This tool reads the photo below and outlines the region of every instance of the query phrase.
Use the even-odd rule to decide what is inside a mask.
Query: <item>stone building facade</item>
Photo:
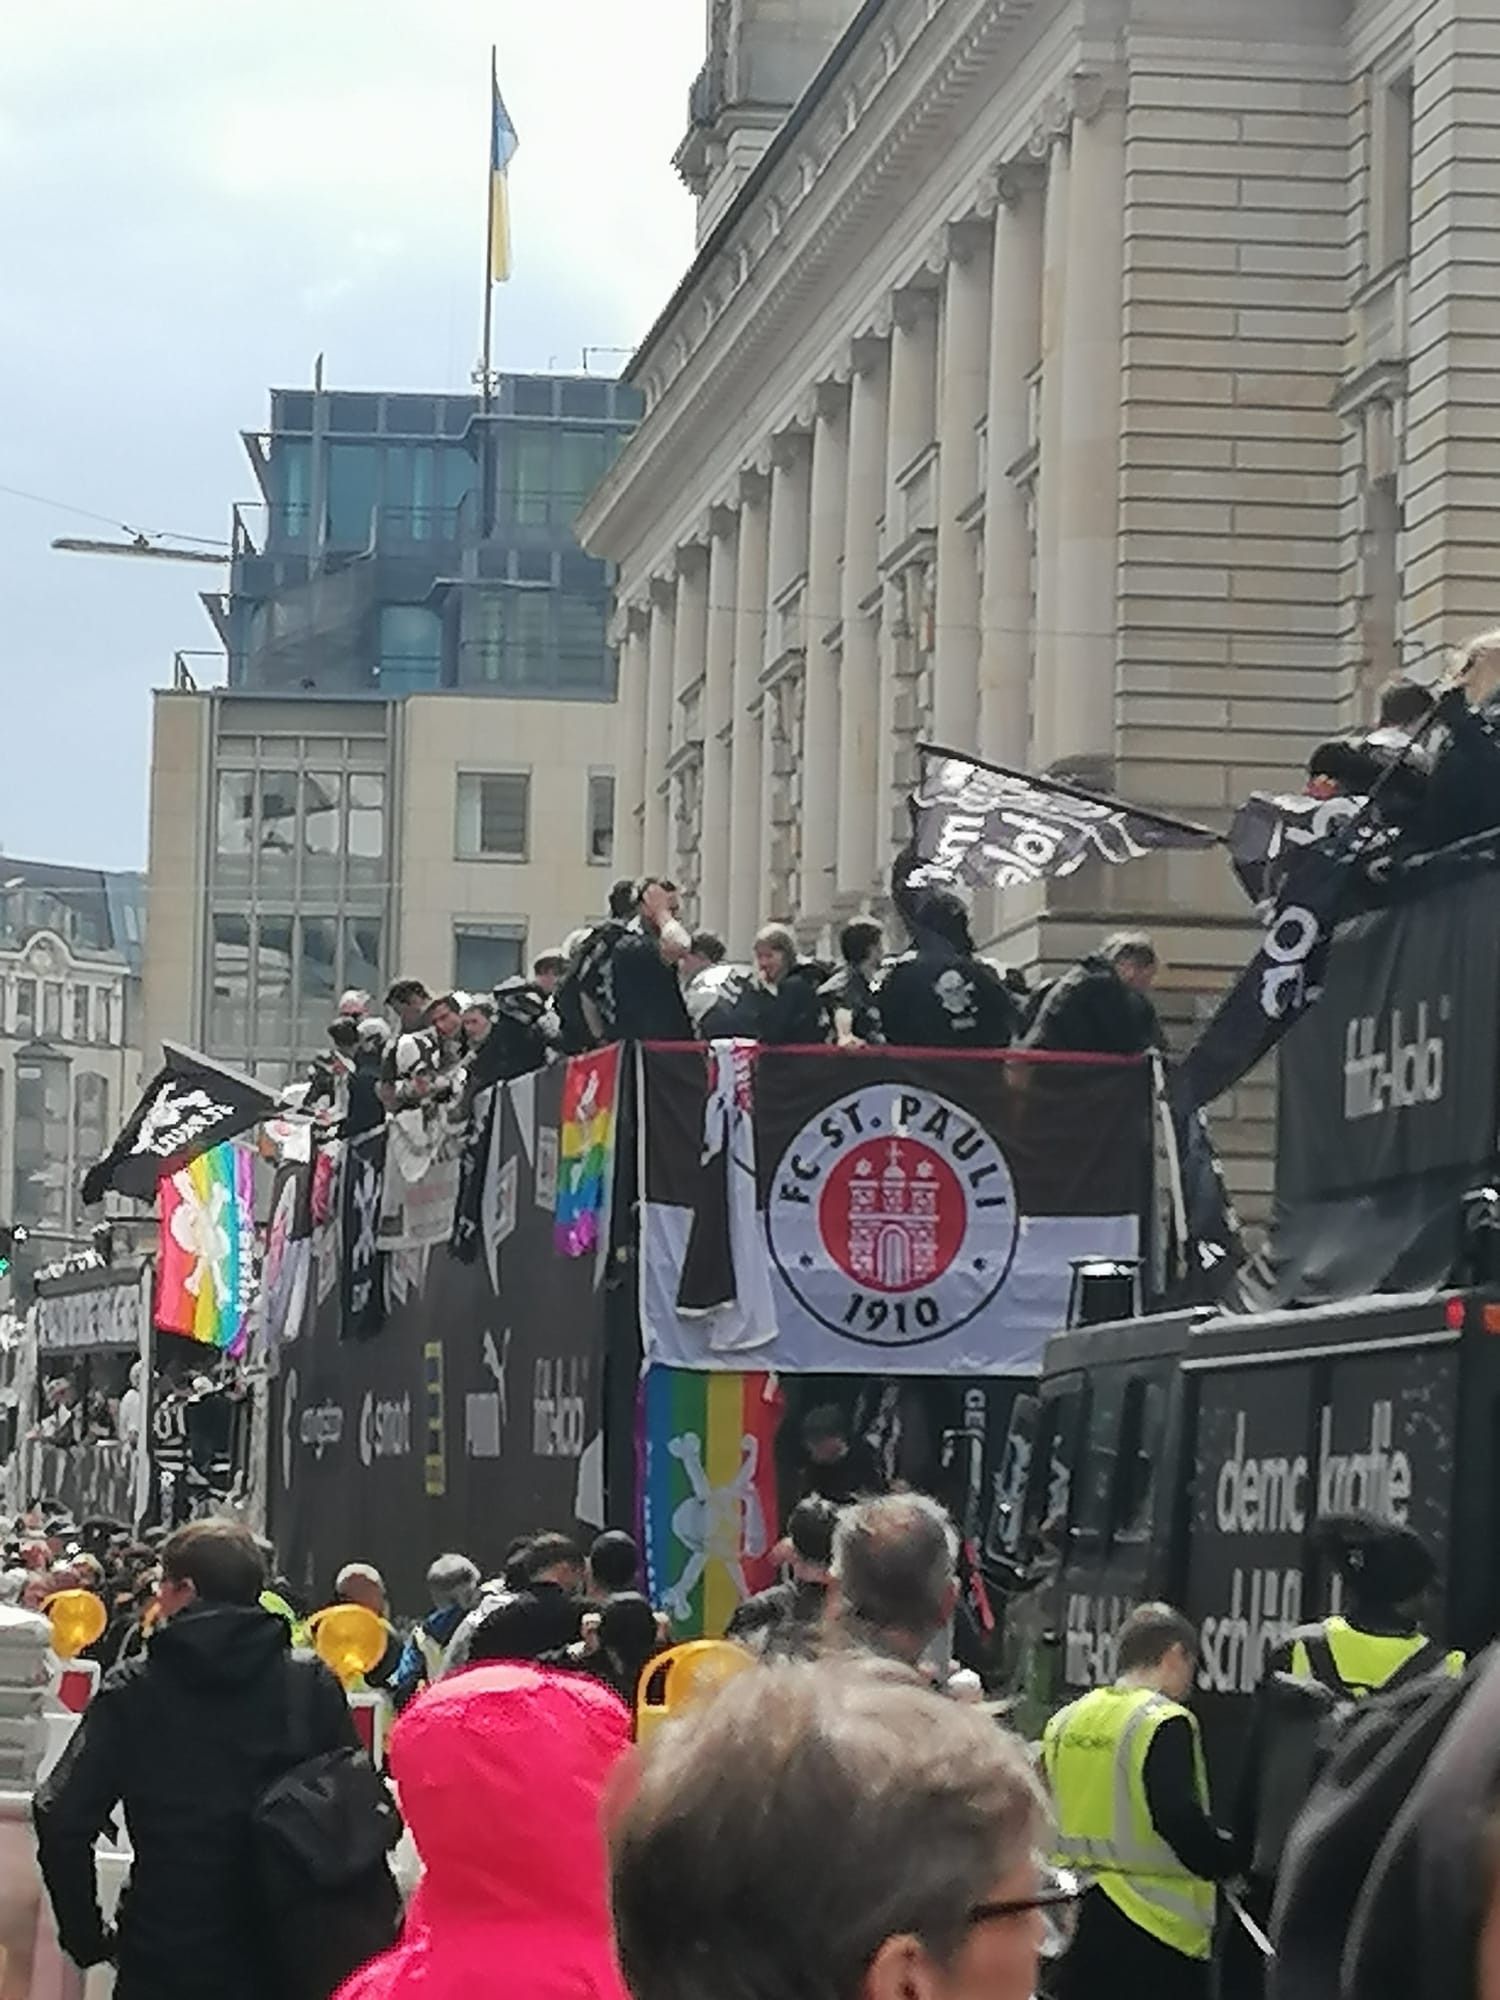
[[[1496,616],[1500,368],[1489,332],[1500,262],[1500,0],[867,0],[824,8],[803,57],[819,64],[777,120],[736,118],[731,86],[753,40],[784,41],[796,9],[772,0],[713,9],[717,91],[694,87],[694,129],[678,157],[703,205],[699,254],[630,366],[647,416],[581,517],[585,544],[617,564],[622,713],[618,828],[621,866],[671,869],[738,952],[764,917],[793,918],[810,944],[852,911],[881,908],[919,740],[972,748],[1001,763],[1054,770],[1220,824],[1250,789],[1294,786],[1309,744],[1364,717],[1393,668],[1435,671],[1443,649]],[[984,912],[996,952],[1021,966],[1060,965],[1124,918],[1152,926],[1166,957],[1165,1011],[1182,1039],[1247,953],[1246,913],[1219,856],[1172,856],[1081,876]],[[1226,1156],[1251,1209],[1270,1187],[1270,1082],[1250,1080],[1220,1112]]]

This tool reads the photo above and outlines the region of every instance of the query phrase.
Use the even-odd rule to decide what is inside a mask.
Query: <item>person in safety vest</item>
[[[1207,2000],[1211,1987],[1210,1955],[1216,1910],[1215,1884],[1237,1873],[1236,1843],[1211,1818],[1206,1769],[1197,1719],[1184,1704],[1194,1679],[1198,1648],[1196,1631],[1180,1613],[1165,1604],[1145,1604],[1131,1613],[1118,1636],[1118,1677],[1112,1686],[1095,1689],[1054,1716],[1043,1733],[1042,1758],[1057,1817],[1056,1862],[1089,1884],[1080,1909],[1076,1942],[1048,1977],[1055,2000],[1097,2000],[1102,1992],[1127,2000]]]
[[[1329,1750],[1328,1721],[1333,1712],[1429,1675],[1459,1675],[1466,1657],[1428,1636],[1419,1617],[1419,1602],[1436,1578],[1435,1559],[1415,1531],[1366,1512],[1323,1515],[1312,1528],[1312,1544],[1339,1577],[1343,1610],[1298,1629],[1269,1653],[1254,1705],[1249,1744],[1232,1822],[1248,1865],[1244,1905],[1257,1924],[1270,1920],[1282,1848]],[[1220,1981],[1227,2000],[1262,1991],[1260,1954],[1235,1932],[1225,1939]],[[1323,1692],[1317,1701],[1298,1694],[1298,1683]]]

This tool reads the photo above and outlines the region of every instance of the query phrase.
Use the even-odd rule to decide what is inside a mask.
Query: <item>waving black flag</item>
[[[278,1097],[259,1083],[196,1052],[164,1042],[165,1061],[106,1155],[85,1173],[81,1196],[87,1206],[99,1202],[108,1190],[145,1200],[153,1200],[159,1178],[176,1172],[208,1150],[239,1135],[277,1110]]]
[[[1161,814],[1045,776],[1036,776],[987,763],[971,756],[923,744],[917,785],[909,800],[913,831],[907,879],[910,886],[966,883],[974,887],[1008,889],[1071,874],[1092,857],[1119,865],[1160,849],[1202,849],[1221,843],[1222,836],[1203,826]]]

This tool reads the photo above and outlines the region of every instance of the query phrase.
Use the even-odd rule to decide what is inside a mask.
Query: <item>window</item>
[[[211,983],[210,1036],[215,1046],[242,1050],[248,1042],[249,1012],[249,923],[243,915],[217,912],[213,919]]]
[[[101,986],[94,990],[93,1023],[93,1038],[97,1043],[108,1044],[112,1041],[112,995],[109,988]]]
[[[253,774],[247,771],[220,771],[217,783],[216,843],[217,863],[216,874],[220,882],[237,886],[249,886],[254,839],[255,782]]]
[[[327,1027],[333,1016],[338,993],[336,959],[339,925],[337,917],[303,917],[299,923],[300,943],[299,1039],[307,1047],[322,1047]]]
[[[110,1143],[108,1119],[108,1084],[104,1077],[84,1072],[75,1078],[73,1115],[74,1131],[74,1157],[77,1169],[81,1171],[102,1157]]]
[[[304,772],[301,779],[302,809],[303,886],[335,887],[338,879],[338,859],[342,845],[341,830],[343,779],[339,772]]]
[[[305,536],[309,525],[311,451],[308,443],[283,441],[274,445],[271,463],[271,484],[277,500],[273,520],[273,532],[287,539]]]
[[[385,778],[380,773],[351,773],[348,778],[347,865],[349,880],[381,884],[383,875]]]
[[[457,787],[457,851],[460,858],[493,858],[525,860],[528,848],[529,776],[523,773],[459,773]]]
[[[566,519],[571,520],[603,476],[610,462],[610,434],[600,431],[577,430],[559,434],[560,465],[557,486]]]
[[[297,773],[290,771],[261,772],[258,782],[260,812],[258,833],[259,875],[261,889],[289,892],[292,884],[296,839],[299,781]]]
[[[435,399],[428,397],[392,395],[386,399],[386,431],[424,436],[429,436],[437,429],[437,408]]]
[[[72,992],[72,1020],[71,1039],[77,1042],[87,1042],[89,1038],[90,1008],[90,989],[85,985],[76,985]]]
[[[508,502],[512,519],[518,524],[545,525],[550,521],[553,479],[551,465],[551,433],[541,429],[518,427],[507,432],[502,440],[500,473],[502,492]]]
[[[289,916],[261,917],[257,927],[256,982],[253,1042],[259,1047],[275,1049],[289,1044],[293,1037],[292,1011],[292,920]]]
[[[353,433],[371,433],[377,430],[380,398],[374,394],[340,393],[330,397],[327,404],[329,429],[334,432]]]
[[[36,981],[30,978],[17,978],[15,990],[15,1032],[17,1036],[30,1038],[36,1031]]]
[[[513,686],[545,685],[550,679],[549,668],[552,661],[551,630],[551,592],[516,591],[510,593],[503,610],[501,668],[501,684]]]
[[[514,384],[514,408],[517,415],[540,416],[551,416],[553,409],[553,384],[550,378],[518,378]]]
[[[1375,276],[1406,260],[1410,251],[1413,175],[1413,78],[1409,72],[1382,84],[1377,80],[1372,103],[1371,244],[1371,276]]]
[[[434,688],[441,684],[442,630],[440,614],[424,606],[398,605],[383,607],[380,613],[378,678],[381,692],[394,695]]]
[[[506,979],[520,975],[524,968],[526,932],[521,924],[456,924],[454,934],[454,984],[459,991],[479,993],[487,992]]]
[[[1115,1462],[1111,1520],[1111,1541],[1141,1541],[1150,1534],[1153,1512],[1154,1466],[1163,1446],[1166,1399],[1162,1384],[1141,1376],[1132,1377],[1126,1387],[1118,1451]]]
[[[603,418],[609,415],[609,383],[604,380],[564,381],[561,386],[560,412],[563,417]]]
[[[43,1036],[49,1038],[60,1038],[62,1034],[63,1014],[63,987],[61,982],[45,981],[42,990],[42,1019],[41,1028]]]
[[[593,773],[588,778],[588,805],[587,858],[591,864],[608,865],[613,861],[615,780],[613,774]]]
[[[586,662],[597,665],[607,653],[607,605],[601,594],[577,594],[565,591],[558,596],[558,651],[570,668],[579,667]]]
[[[368,991],[378,999],[382,993],[384,984],[381,969],[381,922],[376,917],[354,917],[344,919],[344,951],[342,977],[342,988]]]
[[[11,1221],[31,1225],[62,1226],[67,1220],[71,1179],[69,1168],[70,1107],[68,1062],[63,1058],[18,1061],[15,1071],[15,1120],[13,1146],[14,1179]]]
[[[328,449],[327,533],[333,546],[349,549],[364,549],[369,543],[376,494],[377,450],[371,445],[333,444]]]

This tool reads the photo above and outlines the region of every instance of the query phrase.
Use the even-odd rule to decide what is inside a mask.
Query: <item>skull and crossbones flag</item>
[[[383,1126],[347,1141],[343,1162],[340,1212],[341,1228],[341,1262],[342,1338],[360,1338],[377,1332],[385,1319],[383,1256],[379,1243],[379,1228],[384,1192],[386,1157],[386,1131]]]
[[[164,1043],[164,1062],[106,1155],[84,1174],[81,1192],[85,1205],[97,1204],[109,1190],[143,1200],[154,1200],[159,1180],[181,1171],[198,1157],[240,1134],[277,1111],[277,1095],[251,1078],[176,1044]]]
[[[1091,858],[1119,865],[1160,849],[1204,849],[1220,843],[1223,837],[1209,828],[1085,790],[1066,781],[991,765],[970,755],[921,745],[919,776],[909,802],[913,838],[904,862],[906,888],[965,886],[1006,890],[1072,874]]]

